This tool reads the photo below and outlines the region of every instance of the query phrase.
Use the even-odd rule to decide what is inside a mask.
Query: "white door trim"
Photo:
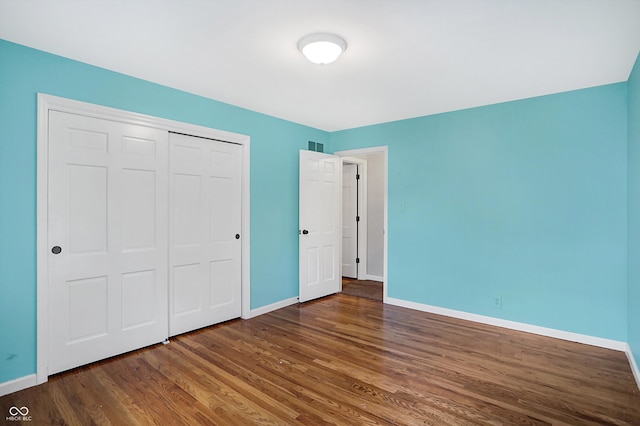
[[[46,382],[48,378],[48,275],[48,189],[48,112],[52,110],[155,128],[163,130],[225,141],[238,144],[243,147],[242,200],[241,234],[242,246],[242,318],[250,318],[250,166],[250,137],[248,136],[200,126],[92,104],[44,94],[38,92],[37,153],[37,240],[36,244],[37,262],[37,306],[36,310],[37,336],[37,352],[36,379],[37,385]]]
[[[383,224],[384,228],[383,249],[383,302],[387,304],[388,294],[388,146],[379,146],[359,149],[340,151],[335,152],[334,155],[342,157],[360,156],[364,155],[380,153],[384,154],[384,201]]]

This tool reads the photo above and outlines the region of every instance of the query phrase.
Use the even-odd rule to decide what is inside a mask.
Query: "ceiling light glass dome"
[[[298,42],[298,48],[311,63],[325,65],[334,62],[346,50],[347,44],[343,39],[336,35],[324,33],[320,33],[316,34],[312,34],[304,37]]]

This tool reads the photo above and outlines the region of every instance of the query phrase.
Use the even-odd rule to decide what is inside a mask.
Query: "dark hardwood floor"
[[[366,298],[383,302],[383,283],[378,281],[366,280],[359,280],[346,277],[342,277],[342,294]]]
[[[4,420],[11,407],[28,407],[33,424],[80,425],[103,424],[123,425],[150,424],[167,425],[190,424],[240,425],[244,424],[315,425],[404,424],[464,425],[469,424],[539,425],[552,424],[589,425],[617,424],[640,425],[640,395],[624,353],[459,320],[383,304],[374,300],[338,295],[281,309],[246,321],[236,320],[173,338],[168,345],[157,345],[51,377],[48,383],[0,398],[0,420]]]

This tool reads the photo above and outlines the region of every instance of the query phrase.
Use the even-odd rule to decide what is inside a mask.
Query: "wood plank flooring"
[[[296,424],[319,425],[402,424],[465,425],[469,424],[514,425],[590,425],[617,424],[640,425],[640,395],[624,353],[459,320],[383,304],[374,300],[338,295],[281,309],[246,321],[236,320],[173,338],[170,344],[150,347],[51,377],[48,383],[0,398],[0,420],[5,420],[11,407],[29,407],[32,424],[79,425],[105,424],[122,425],[191,425]]]
[[[359,280],[346,277],[342,277],[342,294],[366,298],[383,302],[383,283],[381,282],[369,280]]]

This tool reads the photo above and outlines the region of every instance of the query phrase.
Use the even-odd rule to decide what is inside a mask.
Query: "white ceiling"
[[[626,81],[640,49],[640,0],[57,0],[0,0],[0,38],[242,107],[328,131],[344,129],[612,83]],[[296,48],[299,38],[314,32],[333,32],[348,41],[347,51],[337,62],[323,67],[308,62]]]

